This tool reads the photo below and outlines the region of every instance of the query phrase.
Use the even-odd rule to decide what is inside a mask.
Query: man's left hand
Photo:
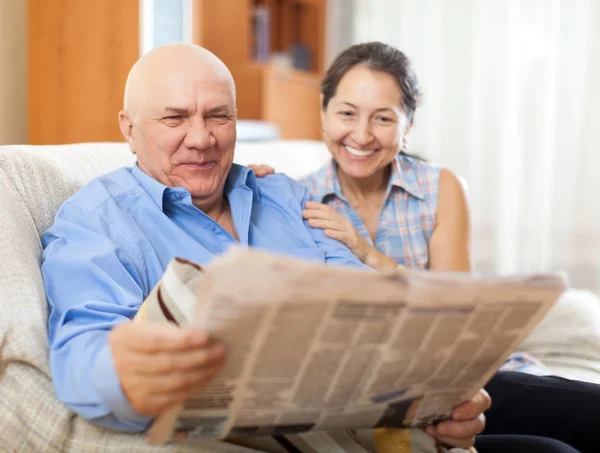
[[[474,446],[475,436],[481,433],[485,426],[485,417],[483,413],[491,407],[491,398],[485,390],[481,389],[472,399],[457,406],[452,413],[452,419],[443,421],[435,425],[431,425],[426,428],[427,434],[437,439],[440,443],[454,447],[459,447],[467,449]]]

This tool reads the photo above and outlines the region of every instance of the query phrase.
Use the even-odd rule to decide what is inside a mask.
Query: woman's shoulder
[[[398,159],[399,163],[404,173],[412,173],[419,187],[425,196],[433,194],[438,195],[438,192],[449,193],[452,198],[466,196],[466,182],[464,178],[452,170],[448,168],[437,165],[418,157],[404,154],[399,154]]]
[[[319,169],[316,171],[308,175],[298,179],[298,182],[308,188],[311,194],[314,194],[320,192],[325,188],[330,186],[332,182],[331,178],[335,176],[335,172],[332,169],[333,162],[334,161],[330,160]]]
[[[444,168],[438,165],[432,163],[418,156],[402,153],[398,153],[397,160],[403,171],[410,170],[416,173],[417,176],[422,176],[420,175],[439,177],[440,173]]]
[[[401,153],[396,158],[397,164],[400,170],[400,174],[403,181],[408,187],[412,187],[414,193],[421,197],[428,198],[429,196],[437,194],[439,187],[440,179],[440,175],[444,169],[441,167],[418,157]]]

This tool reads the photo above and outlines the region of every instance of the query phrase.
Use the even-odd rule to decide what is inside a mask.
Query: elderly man
[[[171,325],[157,327],[131,322],[142,302],[161,277],[168,262],[176,255],[205,265],[237,243],[331,264],[363,266],[345,246],[306,224],[300,215],[308,191],[284,175],[273,175],[257,180],[250,170],[232,163],[236,137],[235,85],[227,67],[211,53],[194,45],[176,44],[154,49],[133,66],[127,81],[123,111],[119,115],[121,130],[137,159],[137,165],[112,172],[91,182],[63,204],[52,227],[43,236],[44,254],[43,271],[50,309],[49,330],[52,375],[58,397],[69,407],[91,421],[113,429],[142,432],[156,415],[192,396],[218,374],[226,361],[224,348],[201,331],[180,329]],[[490,404],[484,391],[457,409],[457,421],[446,421],[441,426],[451,444],[469,445],[483,428],[483,412]]]

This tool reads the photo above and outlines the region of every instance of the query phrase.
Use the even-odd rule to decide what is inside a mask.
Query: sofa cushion
[[[520,347],[522,351],[529,353],[540,359],[550,370],[553,374],[568,378],[600,384],[600,303],[597,296],[590,291],[573,289],[566,291],[531,334],[526,338]]]

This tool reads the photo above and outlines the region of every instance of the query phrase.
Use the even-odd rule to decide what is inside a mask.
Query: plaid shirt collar
[[[390,180],[388,184],[388,196],[392,186],[398,187],[415,197],[422,200],[424,199],[424,194],[421,188],[413,167],[410,161],[411,158],[399,153],[392,163],[392,170]],[[332,158],[329,163],[324,169],[324,177],[323,181],[318,187],[313,190],[313,198],[321,202],[329,195],[334,195],[341,199],[344,199],[337,174],[337,164]]]

